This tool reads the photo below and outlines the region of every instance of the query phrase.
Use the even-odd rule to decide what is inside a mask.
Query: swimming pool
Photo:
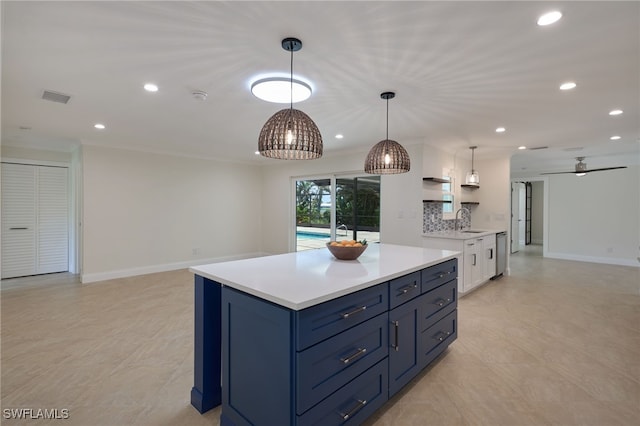
[[[299,239],[329,239],[329,234],[316,233],[310,232],[297,231],[296,234],[296,238]]]

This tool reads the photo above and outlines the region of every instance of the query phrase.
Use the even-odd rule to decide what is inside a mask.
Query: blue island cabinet
[[[297,311],[206,279],[204,283],[220,289],[222,388],[221,425],[279,425],[359,425],[448,347],[457,335],[457,259],[452,259],[441,263],[305,309]]]

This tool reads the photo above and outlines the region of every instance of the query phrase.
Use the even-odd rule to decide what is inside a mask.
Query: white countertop
[[[423,237],[440,238],[463,240],[477,238],[485,236],[502,232],[507,232],[504,230],[479,230],[471,229],[474,231],[482,231],[480,232],[475,232],[453,231],[443,231],[431,232],[423,233]]]
[[[193,273],[296,311],[342,296],[346,295],[456,257],[460,253],[455,251],[432,249],[386,244],[370,244],[366,251],[355,261],[344,261],[336,259],[326,248],[197,266],[188,269]]]

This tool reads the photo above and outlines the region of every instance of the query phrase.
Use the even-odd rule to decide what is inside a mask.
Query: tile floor
[[[512,275],[491,282],[459,301],[459,338],[448,351],[366,422],[366,426],[453,425],[637,425],[640,418],[640,268],[595,264],[542,258],[536,248],[511,256]],[[192,276],[184,270],[81,285],[68,273],[3,281],[1,296],[1,401],[3,425],[77,425],[81,426],[126,425],[218,425],[219,408],[202,415],[189,405],[189,394],[193,381],[193,299]],[[69,409],[68,420],[25,420],[5,419],[6,408]]]

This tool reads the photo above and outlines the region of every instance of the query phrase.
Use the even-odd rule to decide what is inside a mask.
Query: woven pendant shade
[[[291,53],[290,66],[290,107],[279,111],[267,120],[259,134],[258,143],[258,151],[263,157],[288,160],[305,160],[321,158],[323,152],[323,142],[319,129],[310,117],[302,111],[293,108],[293,52],[300,50],[303,44],[298,38],[289,37],[282,40],[282,48]]]
[[[321,157],[323,153],[323,142],[319,129],[307,114],[297,109],[287,108],[277,112],[264,124],[259,136],[259,151],[262,156],[273,158],[289,160],[297,160],[316,159]]]
[[[366,173],[377,174],[394,174],[405,173],[410,170],[410,159],[406,150],[397,142],[392,140],[386,139],[373,146],[366,157],[364,169]]]
[[[371,174],[396,174],[405,173],[410,171],[410,158],[405,148],[395,141],[388,138],[388,116],[389,112],[388,101],[396,96],[394,92],[385,92],[381,94],[381,98],[387,101],[386,135],[386,139],[379,142],[371,148],[365,160],[364,171]]]

